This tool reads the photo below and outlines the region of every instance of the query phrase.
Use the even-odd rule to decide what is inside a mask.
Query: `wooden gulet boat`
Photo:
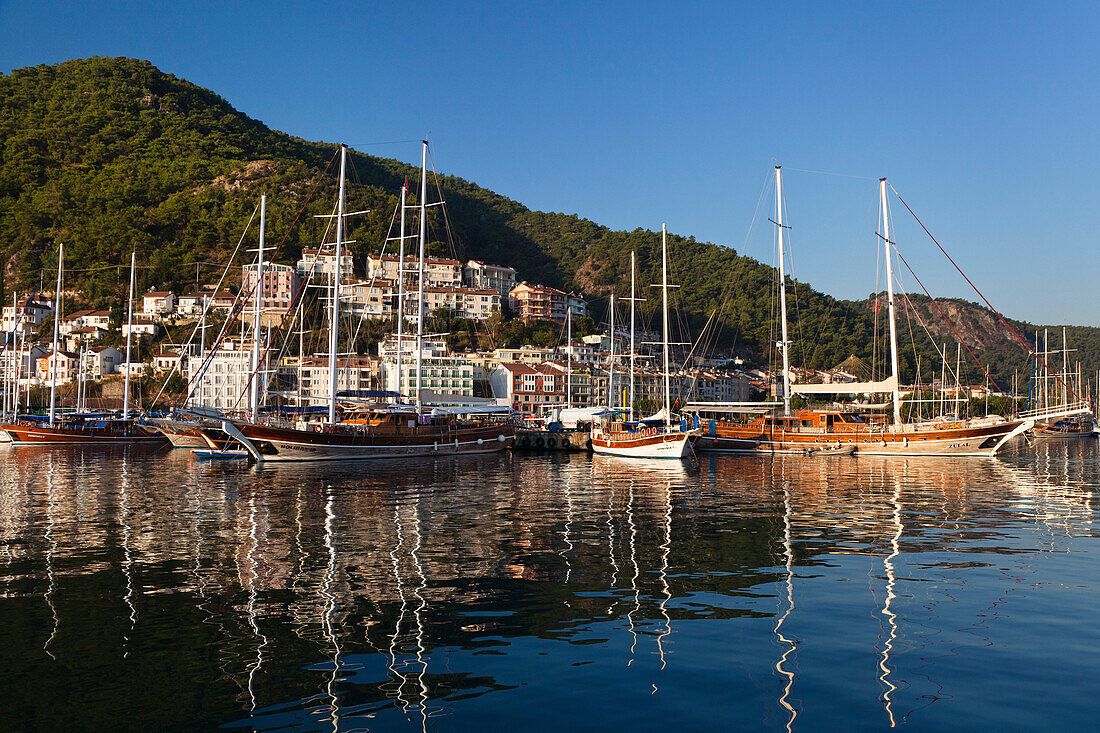
[[[434,409],[421,403],[424,284],[423,272],[427,238],[427,144],[424,140],[422,150],[421,197],[420,201],[418,329],[416,339],[416,403],[393,405],[365,411],[340,414],[337,403],[337,326],[339,318],[340,288],[338,271],[333,273],[331,288],[328,345],[329,406],[327,422],[290,424],[260,419],[258,409],[259,389],[256,377],[258,363],[254,360],[252,378],[253,398],[251,420],[223,420],[218,429],[202,428],[202,432],[216,444],[227,435],[241,444],[257,462],[375,459],[475,454],[498,452],[510,446],[514,438],[514,429],[509,419],[483,417],[492,410],[483,407]],[[341,145],[339,195],[336,225],[335,262],[341,262],[344,238],[346,164],[347,148]],[[404,208],[402,204],[401,259],[404,254]],[[254,333],[259,333],[259,301],[257,297]],[[263,250],[261,243],[258,282],[262,282]],[[403,314],[404,303],[399,301],[398,312]]]
[[[890,227],[885,178],[880,180],[880,215],[885,253],[891,362],[891,377],[878,382],[791,385],[788,349],[783,248],[784,235],[781,168],[776,166],[776,220],[779,248],[779,281],[782,325],[783,397],[781,412],[778,404],[690,403],[686,408],[697,413],[725,413],[731,418],[704,420],[697,446],[701,451],[743,453],[804,453],[820,449],[838,449],[852,445],[857,453],[880,455],[992,456],[1009,440],[1034,427],[1037,421],[1055,419],[1089,412],[1086,403],[1067,404],[1054,409],[1027,412],[1010,419],[997,415],[975,418],[906,422],[902,419],[893,284]],[[790,410],[790,394],[892,394],[893,422],[883,415],[838,408]]]
[[[667,266],[667,230],[662,224],[662,282],[659,286],[662,290],[663,334],[662,338],[664,377],[664,408],[653,418],[638,422],[622,419],[623,411],[614,409],[614,396],[613,379],[609,379],[609,411],[606,417],[594,424],[591,434],[591,445],[593,453],[633,458],[657,458],[680,459],[686,456],[691,449],[691,441],[698,436],[699,431],[687,429],[686,421],[678,420],[672,415],[670,391],[669,336]],[[614,300],[612,299],[611,323],[612,345],[612,357],[608,375],[614,376]],[[633,312],[633,266],[631,307]]]
[[[129,369],[125,372],[123,413],[121,418],[107,418],[76,416],[61,418],[57,415],[56,402],[59,327],[63,253],[63,244],[59,244],[57,285],[54,306],[53,350],[51,360],[51,382],[49,420],[45,425],[38,421],[24,420],[0,425],[1,429],[9,436],[13,445],[38,445],[61,446],[87,445],[100,446],[133,445],[161,446],[167,442],[163,435],[141,424],[129,416]],[[135,257],[132,253],[128,314],[129,321],[132,325],[132,307],[135,273]],[[130,334],[128,333],[126,343],[127,366],[130,360]]]

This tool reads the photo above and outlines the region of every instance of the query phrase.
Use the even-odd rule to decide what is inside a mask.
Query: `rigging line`
[[[429,161],[430,161],[439,199],[443,213],[445,229],[451,254],[457,259],[458,256],[454,241],[453,230],[450,222],[446,204],[442,192],[440,177],[434,166],[434,159],[432,155],[431,146],[429,145],[427,150]]]
[[[258,204],[251,215],[231,256],[227,262],[220,278],[210,299],[204,299],[204,308],[200,318],[194,325],[191,333],[186,343],[181,348],[181,353],[192,344],[199,330],[201,324],[211,309],[214,295],[219,291],[230,269],[259,210]],[[182,371],[182,358],[173,365],[153,400],[154,405],[159,400],[167,386],[168,381],[178,368]],[[201,348],[205,351],[205,342]],[[188,399],[192,396],[188,393]]]
[[[1078,400],[1082,400],[1079,394],[1066,384],[1057,373],[1053,370],[1032,350],[1030,346],[1007,321],[1004,317],[988,300],[969,278],[913,211],[891,184],[890,188],[921,227],[960,274],[1001,322],[1024,347],[1028,352],[1033,355],[1042,366]]]
[[[849,178],[863,180],[874,181],[878,179],[871,177],[858,175],[825,171],[808,169],[792,168],[784,166],[783,170],[787,171],[802,172],[811,174],[824,175]]]
[[[895,246],[893,250],[932,302],[941,316],[949,326],[957,339],[966,349],[968,353],[978,365],[982,372],[998,390],[1003,393],[1003,391],[997,382],[992,377],[970,347],[961,336],[953,324],[940,307],[938,303],[929,293],[927,289],[900,252]]]
[[[365,317],[361,316],[358,323],[350,339],[351,348],[344,361],[343,368],[346,369],[353,355],[358,356],[356,352],[355,345],[362,328],[363,323],[367,320]],[[397,219],[398,210],[401,206],[398,202],[391,216],[391,221],[388,228],[386,237],[387,241]],[[369,287],[373,288],[376,281],[383,278],[376,276],[367,281]],[[383,242],[380,258],[385,255],[385,242]],[[368,293],[368,302],[369,304],[369,291]],[[349,331],[351,330],[349,324]]]
[[[274,260],[294,229],[304,212],[311,202],[324,177],[339,153],[339,148],[324,169],[318,176],[315,184],[279,243],[273,250],[269,262]],[[229,326],[242,314],[246,306],[247,302],[251,300],[257,287],[262,288],[262,282],[263,272],[258,272],[256,282],[246,295],[242,292],[238,294],[238,299],[233,308],[228,315],[222,330],[215,343],[220,343]],[[248,379],[234,407],[238,404],[246,391],[250,388],[251,382],[258,370],[258,365]],[[305,289],[307,283],[303,282],[291,302],[295,308],[297,301]],[[334,262],[334,276],[339,284],[340,262]],[[212,350],[202,366],[203,373],[217,350]],[[278,327],[280,331],[290,314],[290,310],[281,317]],[[271,349],[271,343],[264,348],[263,358],[266,359]],[[242,320],[242,336],[244,324]],[[254,339],[259,336],[254,334]]]
[[[413,143],[419,143],[423,141],[416,139],[410,139],[408,140],[374,141],[375,142],[357,143],[345,143],[350,148],[355,148],[375,146],[390,145]]]
[[[907,318],[909,310],[915,316],[919,324],[932,344],[937,354],[946,362],[946,348],[941,350],[940,346],[935,337],[931,334],[930,329],[925,322],[916,306],[909,297],[907,292],[903,290],[902,296],[907,305]],[[958,377],[951,366],[947,364],[947,368],[953,377]],[[916,351],[916,346],[914,341],[914,354]]]

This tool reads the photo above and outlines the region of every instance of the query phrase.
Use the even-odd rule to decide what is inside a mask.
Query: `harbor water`
[[[680,462],[642,461],[576,454],[498,455],[441,460],[275,465],[195,461],[188,452],[2,447],[0,451],[0,724],[3,730],[205,729],[250,730],[697,730],[738,727],[775,730],[1093,729],[1100,706],[1094,693],[1100,673],[1100,550],[1094,525],[1100,458],[1095,440],[1024,444],[997,459],[933,458],[700,456]]]

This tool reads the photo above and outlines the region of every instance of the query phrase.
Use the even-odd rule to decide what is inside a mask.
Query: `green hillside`
[[[275,131],[236,110],[215,93],[158,70],[146,61],[123,58],[94,58],[17,70],[0,78],[0,251],[3,262],[0,296],[8,302],[13,287],[22,291],[37,284],[45,265],[52,265],[55,241],[66,242],[67,287],[82,289],[90,306],[118,307],[127,277],[118,266],[134,248],[143,264],[138,287],[185,289],[199,279],[212,283],[238,240],[262,193],[268,194],[268,243],[286,242],[277,259],[291,263],[303,247],[320,242],[325,220],[312,216],[330,211],[335,195],[335,172],[322,173],[334,156],[335,144],[310,142]],[[536,211],[457,177],[441,177],[453,237],[447,235],[439,209],[433,209],[430,225],[435,250],[512,265],[523,279],[586,292],[598,319],[613,286],[621,296],[628,294],[629,252],[638,251],[639,282],[647,286],[659,273],[660,234],[649,230],[615,231],[576,216]],[[767,363],[774,344],[774,275],[770,268],[726,248],[674,234],[670,238],[679,309],[689,330],[697,335],[714,311],[721,325],[716,342],[724,353],[741,353],[756,363]],[[792,312],[797,315],[795,364],[827,368],[854,354],[869,360],[873,352],[874,310],[869,304],[837,300],[800,283],[793,288]],[[401,162],[353,153],[348,208],[372,212],[352,220],[349,235],[359,263],[385,239],[402,180],[418,178],[418,171]],[[1007,381],[1015,368],[1025,369],[1022,349],[1003,339],[987,339],[979,354]],[[1090,374],[1100,365],[1100,329],[1073,328],[1069,337]],[[989,312],[964,302],[957,315],[966,332],[989,320]],[[297,227],[290,223],[308,198],[309,204]],[[912,350],[905,357],[906,380],[912,377]],[[923,344],[924,364],[934,361],[930,346]],[[646,311],[651,314],[658,303],[652,297]],[[981,381],[976,368],[968,378]]]

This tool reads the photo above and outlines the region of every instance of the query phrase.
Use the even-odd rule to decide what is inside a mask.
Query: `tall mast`
[[[615,406],[614,393],[614,371],[615,349],[615,297],[613,292],[610,299],[610,333],[611,337],[610,350],[609,372],[608,393],[608,406],[609,410],[614,410]]]
[[[880,198],[885,254],[889,321],[890,329],[891,363],[893,382],[893,404],[895,424],[902,424],[900,398],[900,384],[895,316],[895,306],[892,275],[892,264],[889,215],[886,190],[886,178],[881,178],[880,183]]]
[[[55,313],[53,330],[52,349],[51,382],[50,397],[49,423],[52,427],[55,422],[56,390],[58,353],[58,343],[62,273],[63,259],[63,243],[59,243],[57,282],[54,304]]]
[[[329,424],[336,424],[337,362],[337,354],[340,282],[344,229],[346,157],[347,149],[346,145],[341,145],[339,193],[336,235],[334,270],[332,276],[331,309],[329,339],[329,361],[328,365],[329,379]]]
[[[630,401],[629,408],[629,419],[633,422],[635,394],[634,390],[635,372],[635,257],[635,252],[631,251],[631,296],[630,327],[631,331],[630,336],[630,378],[629,397]]]
[[[201,326],[199,357],[199,365],[205,364],[206,319],[207,303],[204,295],[203,302],[203,309],[201,315],[200,328]],[[203,405],[202,396],[202,389],[200,385],[196,391],[196,400],[199,405]]]
[[[132,317],[135,280],[136,252],[132,252],[131,259],[131,268],[129,289],[128,308],[128,330],[126,340],[126,362],[127,366],[124,376],[124,398],[123,419],[129,418],[129,387],[131,364]]]
[[[20,322],[18,304],[18,297],[17,293],[13,293],[13,333],[12,353],[13,359],[12,378],[13,382],[12,387],[11,420],[15,422],[18,412],[19,384],[19,377],[22,364],[22,352],[18,327]]]
[[[266,195],[261,195],[261,212],[257,265],[257,276],[255,288],[253,323],[253,343],[251,365],[252,372],[250,402],[250,418],[253,423],[258,422],[259,412],[260,384],[260,339],[264,265],[264,248],[266,205]]]
[[[399,244],[398,269],[397,327],[396,340],[397,351],[396,356],[397,390],[399,402],[403,393],[401,385],[402,374],[404,303],[404,243],[406,227],[405,217],[408,182],[406,181],[402,184],[400,203],[400,227],[398,240]]]
[[[663,317],[663,353],[665,397],[665,418],[666,426],[671,423],[670,377],[669,356],[669,331],[668,308],[667,259],[667,237],[666,226],[662,222],[662,291],[663,299],[662,303]]]
[[[17,393],[17,380],[14,376],[16,372],[15,350],[17,342],[18,308],[18,293],[13,289],[12,331],[11,339],[6,349],[7,365],[11,368],[5,370],[5,381],[13,383],[11,389],[5,391],[5,413],[15,413],[14,405]]]
[[[1067,384],[1069,379],[1068,362],[1068,346],[1066,338],[1066,330],[1063,326],[1063,368],[1062,391],[1062,405],[1068,404]]]
[[[568,307],[568,300],[567,303],[567,349],[566,353],[567,357],[566,388],[566,408],[571,407],[571,387],[572,365],[572,347],[571,324],[571,315],[572,309]]]
[[[427,188],[426,163],[428,144],[427,140],[422,140],[422,166],[420,216],[419,247],[418,278],[418,316],[416,350],[416,404],[418,413],[421,407],[423,323],[425,257],[427,233]]]
[[[781,166],[775,166],[776,188],[776,217],[775,222],[777,226],[781,325],[781,341],[779,345],[781,349],[783,365],[783,394],[784,416],[790,416],[790,397],[791,387],[790,382],[789,349],[787,318],[785,274],[785,254],[782,197]]]

